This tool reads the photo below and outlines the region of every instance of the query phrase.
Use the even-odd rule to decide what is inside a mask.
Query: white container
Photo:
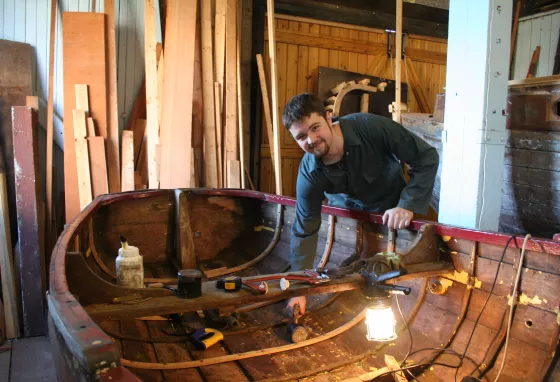
[[[117,285],[130,288],[144,288],[144,284],[143,280],[144,276],[143,265],[143,259],[137,247],[128,245],[127,241],[122,241],[122,246],[118,252],[118,256],[116,259],[116,267]]]

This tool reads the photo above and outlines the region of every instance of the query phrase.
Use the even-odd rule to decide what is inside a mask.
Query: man
[[[291,230],[291,249],[290,258],[292,270],[312,269],[317,249],[317,235],[321,222],[321,207],[324,196],[328,197],[328,204],[333,206],[377,212],[384,212],[383,221],[390,228],[401,229],[409,226],[414,213],[426,214],[431,197],[439,160],[437,151],[421,139],[390,119],[372,114],[358,113],[340,117],[337,122],[333,122],[331,115],[327,115],[323,103],[313,94],[307,93],[294,96],[285,107],[282,116],[284,125],[305,153],[299,168],[296,189],[296,217]],[[288,307],[291,311],[295,305],[299,303],[301,315],[305,313],[306,297],[297,297],[290,300]],[[406,184],[399,160],[408,163],[410,180]]]

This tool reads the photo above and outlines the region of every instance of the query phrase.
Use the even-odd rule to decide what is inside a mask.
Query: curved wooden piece
[[[272,252],[279,240],[281,232],[281,228],[283,223],[283,210],[281,205],[278,205],[277,210],[277,218],[274,236],[272,240],[264,251],[259,255],[253,259],[241,265],[229,268],[220,268],[202,271],[207,278],[212,278],[240,271],[248,268],[254,265],[262,260]]]
[[[109,268],[107,266],[103,261],[100,256],[95,246],[95,243],[93,237],[93,222],[90,218],[88,225],[89,247],[88,251],[90,251],[93,257],[100,268],[104,272],[108,275],[114,280],[116,280],[116,273]],[[156,283],[156,282],[165,284],[174,283],[178,280],[175,278],[144,278],[144,283]]]
[[[374,93],[378,91],[377,87],[367,85],[357,84],[352,84],[344,87],[339,91],[336,97],[334,104],[333,114],[337,116],[339,115],[342,102],[345,95],[350,92],[355,90],[359,90],[367,92]]]
[[[401,255],[404,263],[405,263],[405,267],[410,264],[426,263],[439,261],[439,243],[440,237],[436,236],[435,227],[431,224],[424,224],[418,231],[418,233],[414,241],[407,252]]]
[[[297,343],[280,346],[276,347],[217,357],[182,362],[170,363],[152,363],[132,361],[121,358],[121,365],[139,369],[162,370],[173,370],[200,367],[251,358],[288,351],[322,342],[345,332],[353,327],[365,318],[366,309],[363,309],[360,313],[347,323],[332,331],[311,339]]]
[[[324,268],[328,262],[332,248],[334,240],[335,223],[335,219],[334,215],[329,215],[328,225],[328,230],[327,239],[323,255],[317,267],[320,268]]]

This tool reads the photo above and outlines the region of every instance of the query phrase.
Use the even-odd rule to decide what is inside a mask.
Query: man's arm
[[[291,269],[295,271],[313,268],[317,245],[318,233],[321,223],[321,208],[324,192],[323,181],[317,175],[310,172],[305,169],[304,161],[301,162],[298,174],[296,190],[296,216],[291,229],[291,248],[290,255]]]
[[[402,191],[400,197],[397,207],[402,208],[417,213],[423,214],[427,213],[432,194],[433,189],[439,163],[439,156],[436,149],[431,146],[423,140],[399,124],[387,118],[380,119],[375,117],[371,122],[380,128],[367,129],[376,143],[382,143],[386,151],[394,154],[398,159],[407,163],[410,167],[408,172],[410,179]]]

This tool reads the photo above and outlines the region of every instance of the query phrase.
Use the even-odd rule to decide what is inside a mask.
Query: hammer
[[[290,338],[293,343],[296,343],[304,341],[308,338],[308,334],[307,329],[298,321],[302,316],[300,309],[299,304],[295,304],[293,310],[292,319],[294,320],[288,326],[288,333]]]

